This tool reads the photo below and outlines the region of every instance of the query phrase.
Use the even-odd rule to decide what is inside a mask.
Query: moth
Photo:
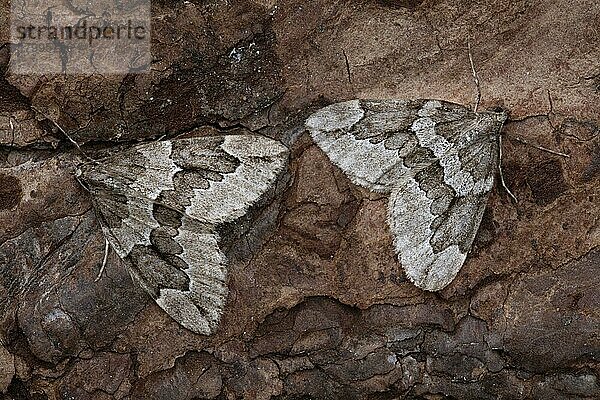
[[[307,119],[305,124],[315,142],[336,166],[340,168],[354,184],[389,195],[387,221],[393,235],[395,250],[407,277],[418,287],[430,291],[441,290],[455,278],[471,248],[485,209],[489,193],[492,187],[499,156],[499,134],[507,115],[502,112],[474,112],[461,105],[437,100],[351,100],[322,108]]]
[[[218,325],[227,298],[227,259],[220,247],[219,228],[238,220],[273,187],[286,164],[289,150],[281,143],[261,136],[249,135],[227,135],[160,141],[141,145],[107,158],[82,165],[77,172],[78,178],[91,194],[91,199],[102,230],[109,244],[125,263],[134,281],[141,285],[164,311],[185,328],[200,334],[210,335]]]

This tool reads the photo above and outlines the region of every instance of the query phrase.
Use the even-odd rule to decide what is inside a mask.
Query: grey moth
[[[461,105],[437,100],[352,100],[330,105],[312,114],[305,123],[313,139],[335,165],[341,169],[353,183],[374,191],[388,194],[388,224],[393,235],[395,250],[407,277],[418,287],[430,291],[441,290],[454,279],[469,253],[482,218],[493,182],[498,160],[500,130],[507,117],[503,112],[474,112]]]
[[[227,259],[220,247],[219,227],[239,219],[273,186],[286,164],[288,153],[287,148],[278,142],[261,136],[247,135],[227,135],[160,141],[144,144],[99,161],[82,164],[77,173],[79,179],[88,190],[103,232],[108,242],[125,264],[134,280],[149,293],[159,306],[181,325],[195,333],[210,334],[216,329],[223,311],[227,295]]]

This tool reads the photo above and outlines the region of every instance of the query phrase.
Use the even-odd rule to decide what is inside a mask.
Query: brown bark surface
[[[296,1],[259,0],[162,2],[153,3],[153,64],[151,73],[125,76],[18,76],[8,73],[8,45],[0,47],[0,360],[0,399],[443,399],[600,399],[600,36],[600,6],[593,0],[573,0],[469,2],[444,0]],[[209,337],[196,335],[179,326],[131,280],[120,259],[112,251],[102,279],[95,281],[103,258],[104,242],[88,196],[72,175],[77,153],[62,130],[92,155],[141,140],[225,131],[251,131],[273,137],[291,147],[288,180],[256,228],[258,241],[240,240],[230,246],[229,299],[218,331]],[[483,108],[501,107],[511,113],[504,129],[502,166],[507,186],[517,195],[516,204],[498,183],[492,193],[472,251],[454,282],[437,294],[421,291],[406,279],[395,255],[386,221],[386,198],[354,186],[313,143],[301,124],[310,112],[332,102],[356,98],[435,98],[473,106],[475,93],[467,42],[480,78]],[[2,0],[1,43],[8,43],[9,5]],[[524,142],[569,155],[559,156]]]

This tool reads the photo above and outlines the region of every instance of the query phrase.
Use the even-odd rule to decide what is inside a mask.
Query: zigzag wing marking
[[[427,290],[440,290],[453,280],[469,252],[481,220],[492,184],[497,160],[497,136],[506,117],[504,113],[483,112],[475,113],[460,105],[436,100],[389,100],[375,101],[353,100],[331,105],[318,111],[307,119],[306,125],[316,143],[341,170],[355,183],[375,191],[390,193],[388,220],[394,239],[396,251],[408,277],[418,286]]]
[[[210,334],[216,329],[226,301],[226,258],[219,247],[218,225],[238,219],[266,192],[272,187],[283,170],[287,159],[287,148],[274,140],[248,135],[206,137],[157,142],[141,145],[97,163],[84,165],[81,169],[81,178],[90,190],[104,233],[117,254],[128,264],[132,276],[155,299],[158,305],[183,326],[197,333]]]

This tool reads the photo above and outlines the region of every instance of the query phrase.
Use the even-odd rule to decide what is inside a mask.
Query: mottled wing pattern
[[[394,237],[395,247],[406,274],[417,286],[427,290],[440,290],[453,280],[469,252],[481,220],[489,192],[492,188],[498,153],[498,136],[506,116],[502,113],[485,112],[475,113],[460,105],[436,100],[389,100],[375,101],[353,100],[331,105],[318,111],[307,119],[306,125],[316,143],[341,170],[355,183],[374,191],[389,193],[388,222]]]
[[[273,140],[253,135],[230,135],[155,142],[138,146],[109,158],[81,166],[80,177],[90,192],[104,233],[111,245],[128,266],[132,277],[154,298],[158,305],[183,326],[197,333],[211,334],[217,326],[225,304],[227,293],[226,279],[227,259],[219,247],[220,238],[217,231],[220,224],[232,222],[243,216],[275,183],[285,166],[288,148]]]
[[[306,121],[306,125],[315,141],[328,156],[354,183],[373,190],[388,193],[395,185],[399,177],[408,172],[408,167],[403,166],[402,159],[413,151],[418,144],[416,136],[410,132],[410,124],[416,117],[415,107],[418,102],[390,100],[376,101],[353,100],[328,106],[311,115]]]

